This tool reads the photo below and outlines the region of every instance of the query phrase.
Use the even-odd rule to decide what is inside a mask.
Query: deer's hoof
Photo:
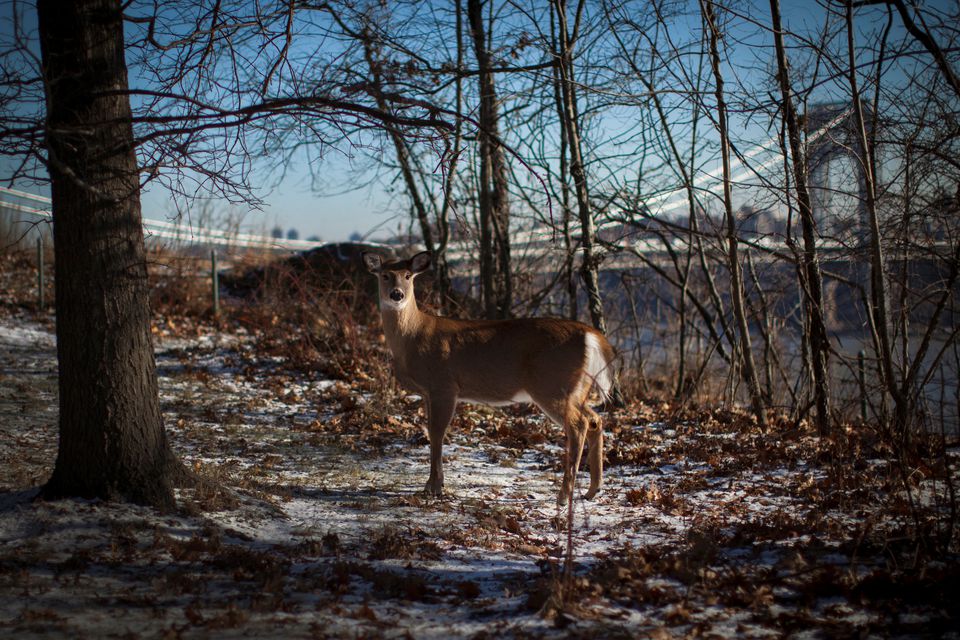
[[[428,481],[424,489],[424,493],[429,496],[436,497],[441,497],[443,494],[443,485],[442,481],[436,481],[432,480]]]
[[[599,491],[599,487],[595,487],[589,489],[584,496],[583,495],[584,500],[592,500],[596,496]]]

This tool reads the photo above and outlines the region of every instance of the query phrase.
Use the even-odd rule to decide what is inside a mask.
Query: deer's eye
[[[405,275],[405,279],[408,280],[410,280],[411,276],[410,272]]]
[[[389,275],[387,274],[382,274],[381,278],[385,281],[389,280]]]

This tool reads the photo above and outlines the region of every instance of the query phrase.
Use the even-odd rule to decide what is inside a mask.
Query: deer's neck
[[[413,340],[417,339],[429,330],[432,318],[430,315],[419,310],[415,299],[411,299],[401,310],[382,309],[381,313],[384,333],[388,343],[395,356],[402,357],[406,354],[408,344]]]

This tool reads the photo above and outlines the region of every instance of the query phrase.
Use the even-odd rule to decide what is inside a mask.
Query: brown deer
[[[421,252],[406,260],[386,262],[378,254],[366,253],[362,256],[369,271],[378,277],[381,318],[387,343],[393,354],[396,378],[405,387],[422,395],[427,412],[431,468],[425,492],[438,496],[443,492],[442,442],[458,401],[501,405],[517,402],[532,402],[565,430],[567,441],[563,481],[558,502],[563,504],[572,492],[585,441],[589,440],[590,487],[584,498],[593,499],[602,483],[603,443],[601,419],[587,404],[593,390],[608,399],[613,377],[614,350],[601,333],[583,323],[562,319],[461,320],[436,316],[419,310],[414,293],[414,279],[432,265],[430,252]]]

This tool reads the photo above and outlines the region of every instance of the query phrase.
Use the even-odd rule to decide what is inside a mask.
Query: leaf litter
[[[960,592],[956,548],[937,554],[922,551],[916,529],[925,525],[909,505],[887,456],[867,454],[868,440],[827,450],[804,425],[776,424],[762,431],[747,416],[729,408],[676,411],[667,405],[639,403],[606,416],[607,466],[604,487],[595,501],[575,500],[571,549],[575,570],[565,595],[577,606],[543,616],[560,580],[568,539],[566,514],[555,505],[560,479],[561,430],[532,410],[461,405],[444,450],[448,496],[435,500],[420,493],[430,464],[418,400],[367,374],[346,381],[264,352],[254,332],[158,321],[155,334],[164,419],[172,444],[183,462],[207,482],[178,493],[179,512],[162,515],[143,507],[82,500],[34,501],[56,455],[56,357],[50,321],[21,311],[0,318],[0,452],[0,635],[100,637],[681,637],[958,637],[957,610],[950,594]],[[945,508],[945,497],[918,479],[913,489],[935,510]]]

